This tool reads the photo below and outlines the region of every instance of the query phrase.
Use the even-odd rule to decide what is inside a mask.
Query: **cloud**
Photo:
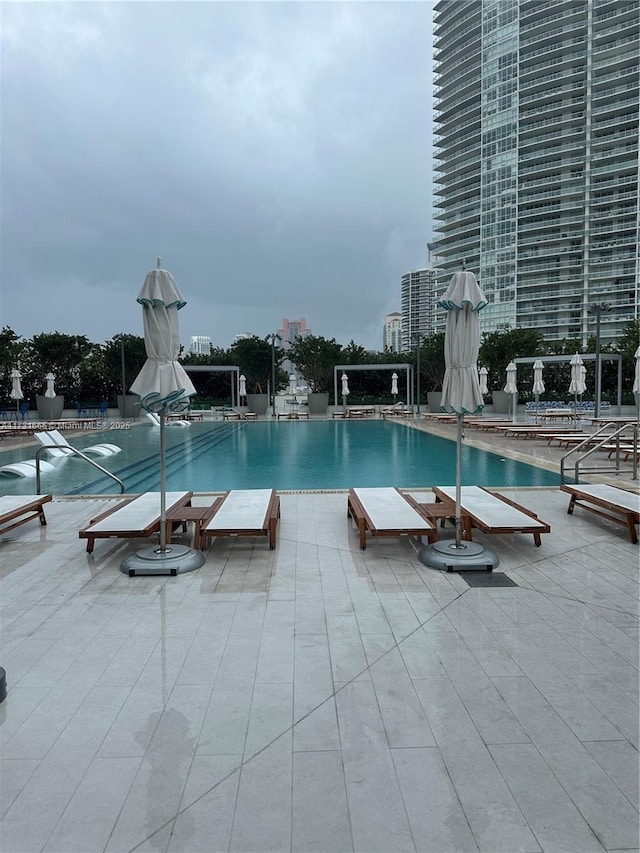
[[[189,303],[181,314],[182,335],[210,334],[217,345],[228,346],[236,333],[247,330],[263,336],[286,318],[305,317],[312,332],[380,349],[383,314],[398,308],[400,275],[424,263],[426,242],[431,239],[431,6],[411,3],[113,3],[8,4],[3,10],[2,47],[3,113],[1,270],[2,322],[26,336],[55,328],[102,341],[121,331],[128,310],[136,317],[135,295],[158,254],[175,276]]]

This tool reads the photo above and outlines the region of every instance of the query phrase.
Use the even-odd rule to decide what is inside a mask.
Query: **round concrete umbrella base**
[[[201,551],[189,548],[183,545],[173,545],[167,545],[164,551],[156,546],[140,550],[135,554],[124,559],[120,567],[120,571],[132,577],[136,575],[175,575],[192,571],[202,566],[205,561],[205,556]]]
[[[431,568],[447,572],[474,571],[491,571],[499,565],[499,559],[497,555],[478,544],[470,541],[461,541],[457,547],[455,540],[442,540],[422,547],[418,554],[418,559],[425,565]]]

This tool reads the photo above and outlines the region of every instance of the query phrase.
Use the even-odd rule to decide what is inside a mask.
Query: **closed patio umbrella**
[[[342,390],[341,390],[343,401],[343,407],[346,412],[346,398],[349,394],[348,379],[347,373],[343,372],[341,378]]]
[[[239,377],[239,387],[238,391],[239,399],[246,398],[247,393],[246,388],[246,378],[242,373]]]
[[[20,409],[20,400],[24,399],[24,395],[21,386],[21,379],[22,377],[20,371],[15,367],[11,372],[12,388],[11,386],[10,398],[16,400],[17,406],[16,410],[18,416]]]
[[[394,407],[397,399],[398,391],[398,376],[395,370],[392,374],[391,393],[394,399]]]
[[[580,355],[577,352],[571,359],[570,363],[571,369],[571,379],[568,392],[574,395],[574,415],[577,419],[577,411],[578,405],[577,400],[578,396],[582,396],[586,390],[586,384],[584,380],[586,373],[583,362]]]
[[[47,385],[44,394],[45,397],[50,398],[55,398],[56,394],[54,387],[55,375],[50,372],[45,377]]]
[[[175,574],[193,570],[204,563],[204,554],[181,545],[166,545],[166,471],[165,448],[165,416],[169,411],[187,407],[190,396],[197,392],[178,359],[180,348],[178,311],[186,304],[171,273],[161,268],[161,259],[158,258],[157,268],[148,273],[137,299],[143,310],[144,339],[147,359],[131,387],[131,392],[139,396],[142,409],[160,416],[160,545],[142,550],[122,562],[121,571],[130,574]]]
[[[544,365],[541,360],[535,360],[533,367],[533,381],[532,392],[535,396],[535,402],[536,406],[535,413],[536,423],[538,416],[538,407],[540,394],[545,392],[545,387],[542,375]]]
[[[479,370],[479,386],[480,392],[483,396],[488,394],[488,386],[487,382],[488,372],[487,368],[483,366]]]
[[[456,414],[457,420],[456,495],[455,520],[456,535],[454,541],[442,540],[423,547],[419,553],[419,559],[425,564],[434,568],[451,570],[463,570],[488,569],[498,564],[497,557],[475,542],[462,542],[462,521],[461,498],[462,474],[462,434],[463,416],[481,411],[485,404],[480,391],[477,361],[480,343],[480,329],[479,312],[488,303],[473,273],[464,269],[454,274],[446,291],[437,305],[447,310],[444,350],[446,367],[442,391],[441,410]]]
[[[517,369],[515,364],[512,360],[507,366],[506,373],[507,378],[505,387],[503,388],[504,392],[511,395],[512,405],[512,420],[515,424],[516,418],[516,397],[518,389],[517,388]]]

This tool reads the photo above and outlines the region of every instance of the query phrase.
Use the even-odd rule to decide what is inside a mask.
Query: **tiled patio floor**
[[[363,553],[347,518],[345,493],[284,494],[277,549],[269,552],[264,540],[216,541],[200,570],[174,578],[127,577],[119,571],[120,560],[136,546],[115,541],[99,542],[90,556],[76,533],[96,512],[96,501],[57,500],[47,506],[48,528],[27,524],[2,539],[1,664],[7,671],[9,695],[0,707],[1,765],[0,849],[5,853],[121,851],[374,851],[483,852],[631,850],[638,847],[638,546],[631,545],[624,530],[581,510],[567,517],[568,496],[557,491],[527,490],[510,493],[552,525],[539,549],[528,535],[476,538],[501,556],[501,569],[519,584],[515,588],[471,589],[461,576],[426,569],[408,539],[374,540]]]

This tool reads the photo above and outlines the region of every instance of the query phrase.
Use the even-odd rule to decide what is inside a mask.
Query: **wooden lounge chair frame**
[[[119,502],[114,506],[92,519],[87,527],[79,531],[79,537],[87,539],[87,552],[92,554],[96,538],[147,538],[160,530],[160,493],[152,493],[158,496],[158,515],[142,527],[135,529],[127,528],[123,525],[119,526],[114,518],[114,527],[95,528],[99,523],[112,516],[123,511],[144,495],[136,495]],[[167,514],[183,506],[190,506],[193,492],[180,492],[180,499],[168,500],[166,508]],[[168,498],[173,493],[169,493]]]
[[[541,545],[541,534],[550,532],[550,525],[544,522],[531,510],[497,492],[481,487],[462,487],[461,517],[465,539],[472,541],[472,529],[476,528],[487,534],[532,533],[536,547]],[[522,523],[503,525],[497,525],[474,511],[473,507],[464,501],[464,489],[476,489],[509,506],[518,511],[522,517]],[[436,496],[436,500],[447,504],[450,509],[450,517],[455,517],[455,488],[451,487],[446,490],[442,487],[433,487],[433,491]],[[451,492],[452,488],[454,492],[453,498]]]
[[[419,537],[427,536],[429,543],[438,539],[437,527],[418,502],[410,495],[402,493],[397,488],[379,489],[374,490],[380,492],[387,491],[391,493],[395,492],[416,513],[416,523],[407,527],[382,527],[376,524],[366,506],[366,489],[352,489],[348,492],[347,511],[347,517],[351,517],[357,526],[359,537],[359,543],[362,550],[366,549],[367,532],[374,537],[395,537],[406,535]]]
[[[0,535],[3,535],[13,529],[36,518],[40,520],[41,525],[46,526],[47,522],[44,510],[44,504],[52,500],[52,495],[45,495],[9,496],[0,497]]]
[[[637,493],[613,486],[601,484],[583,485],[571,485],[563,484],[561,490],[571,495],[567,513],[572,515],[576,505],[610,521],[626,526],[632,544],[638,544],[638,536],[635,528],[640,522],[640,499]]]
[[[211,538],[230,536],[238,537],[243,536],[267,536],[269,541],[269,547],[272,551],[276,545],[277,524],[280,518],[280,498],[272,488],[269,496],[263,520],[256,527],[224,527],[208,528],[208,526],[225,507],[225,503],[230,500],[233,495],[249,490],[229,490],[211,506],[209,515],[203,519],[200,529],[199,543],[203,551],[207,546]]]

